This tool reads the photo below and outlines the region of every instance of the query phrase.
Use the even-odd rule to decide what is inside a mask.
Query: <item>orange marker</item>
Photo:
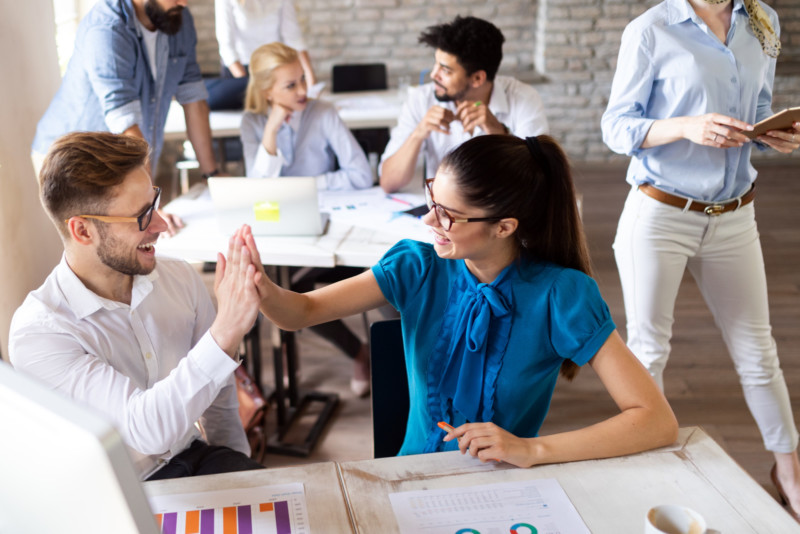
[[[443,430],[449,433],[455,431],[454,427],[443,421],[441,421],[437,423],[438,428],[439,427]]]

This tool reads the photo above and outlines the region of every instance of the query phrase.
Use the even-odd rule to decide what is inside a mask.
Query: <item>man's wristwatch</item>
[[[202,174],[202,178],[207,180],[208,178],[212,177],[217,176],[220,172],[218,168],[215,168],[214,170],[208,173],[204,173]]]

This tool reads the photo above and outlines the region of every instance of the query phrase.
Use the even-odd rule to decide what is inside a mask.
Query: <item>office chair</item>
[[[332,71],[332,93],[380,90],[386,90],[388,86],[386,65],[381,63],[372,64],[344,64],[334,65]],[[352,130],[353,135],[368,157],[373,153],[380,157],[388,143],[389,137],[389,128],[365,128]]]
[[[371,395],[373,428],[374,457],[378,458],[396,456],[404,440],[409,410],[409,395],[400,318],[373,322],[370,328],[370,346],[372,391]]]

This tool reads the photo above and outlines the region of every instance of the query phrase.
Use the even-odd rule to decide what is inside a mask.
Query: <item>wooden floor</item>
[[[774,496],[775,492],[768,480],[773,458],[764,449],[756,426],[746,407],[737,377],[717,329],[691,277],[686,275],[677,302],[671,358],[665,374],[665,391],[682,426],[700,425],[718,441],[736,461]],[[761,164],[756,210],[766,262],[773,329],[795,412],[800,412],[800,235],[800,178],[796,163],[780,165]],[[299,459],[287,456],[269,455],[266,462],[270,467],[330,459],[360,459],[372,457],[369,399],[356,399],[348,390],[351,362],[311,332],[303,331],[298,336],[302,354],[301,375],[304,387],[340,393],[341,403],[310,458]],[[598,283],[621,333],[625,335],[621,290],[611,247],[617,222],[628,188],[624,181],[624,169],[616,166],[576,170],[576,184],[583,198],[583,214]],[[591,369],[587,367],[573,383],[559,382],[543,432],[550,433],[587,425],[614,414],[615,407]],[[364,335],[359,317],[348,319],[355,331]],[[266,368],[264,378],[269,383],[271,370]]]

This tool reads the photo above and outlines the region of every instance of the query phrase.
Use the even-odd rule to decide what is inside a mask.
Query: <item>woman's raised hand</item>
[[[261,300],[265,297],[269,288],[274,284],[268,277],[266,273],[250,226],[245,224],[237,230],[234,236],[241,238],[248,250],[250,259],[256,270],[255,281]]]

